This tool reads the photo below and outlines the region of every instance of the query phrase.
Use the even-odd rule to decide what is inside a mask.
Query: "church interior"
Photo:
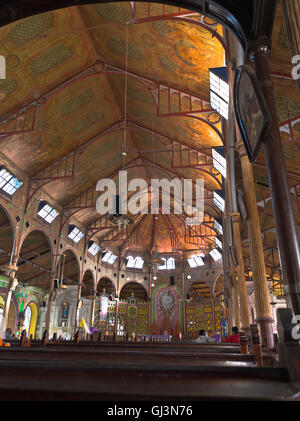
[[[12,0],[0,6],[1,74],[0,93],[0,400],[124,400],[259,400],[300,401],[300,256],[299,233],[300,221],[300,66],[296,66],[300,58],[300,0],[252,0],[242,7],[239,1],[211,1],[185,0],[160,3],[153,2]],[[238,341],[230,342],[236,327]],[[195,220],[194,209],[200,212],[200,222]],[[187,199],[188,184],[193,194]]]

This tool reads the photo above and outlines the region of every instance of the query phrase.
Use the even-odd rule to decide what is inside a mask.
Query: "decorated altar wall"
[[[213,299],[199,298],[197,300],[186,303],[185,320],[186,336],[189,338],[193,338],[198,337],[199,329],[204,329],[208,335],[219,334],[221,335],[223,332],[222,317],[223,313],[223,299],[221,295]]]
[[[176,331],[182,330],[183,321],[182,318],[182,301],[180,298],[181,294],[181,290],[176,286],[170,286],[169,284],[165,283],[156,288],[153,293],[152,300],[152,316],[151,320],[152,324],[152,333],[163,334],[166,332],[169,334],[173,333]]]
[[[145,302],[140,302],[134,297],[130,297],[126,300],[119,301],[118,306],[118,311],[116,308],[117,303],[114,301],[108,301],[102,295],[96,299],[94,319],[94,328],[99,329],[104,334],[109,334],[113,335],[115,331],[115,326],[116,310],[118,313],[118,335],[129,334],[135,333],[136,334],[147,334],[149,331],[149,304]],[[107,309],[103,313],[103,307]]]

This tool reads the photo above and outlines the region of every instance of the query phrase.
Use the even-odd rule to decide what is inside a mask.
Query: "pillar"
[[[212,317],[213,331],[213,335],[216,334],[215,321],[215,307],[214,296],[215,295],[211,294],[211,305]]]
[[[119,306],[119,297],[116,297],[115,300],[116,304],[115,311],[115,319],[114,332],[115,338],[117,338],[118,330],[118,322]]]
[[[48,337],[49,337],[50,319],[52,303],[52,298],[54,290],[54,285],[55,273],[53,273],[51,274],[50,283],[50,288],[46,314],[45,321],[45,331],[46,329],[48,333]]]
[[[79,327],[80,322],[79,317],[79,313],[82,305],[81,296],[82,282],[80,282],[78,286],[77,300],[76,305],[75,318],[74,329],[74,333],[75,335]]]
[[[235,275],[234,273],[234,278],[233,280],[234,284],[232,288],[232,297],[233,317],[233,325],[239,327],[240,327],[240,315],[239,300],[239,296],[237,278],[236,280]]]
[[[236,260],[237,280],[235,283],[234,288],[238,290],[239,304],[239,321],[236,326],[240,327],[240,322],[243,331],[248,335],[250,334],[249,310],[248,305],[248,298],[245,275],[245,270],[241,237],[240,220],[240,216],[238,209],[236,194],[235,177],[235,162],[234,149],[236,137],[235,134],[235,122],[233,100],[233,96],[230,101],[229,111],[229,123],[226,132],[227,136],[226,149],[227,173],[226,179],[228,204],[227,205],[227,209],[230,219],[232,228],[234,249]],[[229,77],[233,86],[232,82],[234,78],[232,67],[228,66],[230,72]]]
[[[300,54],[300,0],[281,0],[281,4],[284,18],[288,35],[291,53],[293,57]],[[300,90],[300,76],[297,81],[299,92]],[[300,60],[297,60],[297,63],[293,63],[293,65],[299,64]],[[300,71],[296,72],[300,75]]]
[[[232,222],[234,238],[236,256],[237,260],[237,275],[239,290],[240,310],[240,314],[241,328],[248,336],[250,333],[250,326],[249,313],[248,296],[245,275],[245,270],[243,254],[241,237],[240,224],[240,213],[230,215],[232,216]]]
[[[92,328],[94,325],[94,317],[95,309],[96,295],[96,291],[94,291],[92,302],[91,310],[90,325]]]
[[[15,255],[12,262],[11,269],[15,269],[16,270],[11,270],[10,274],[9,279],[8,289],[3,312],[2,323],[0,327],[0,334],[2,331],[4,335],[5,332],[7,327],[9,311],[11,302],[12,294],[16,287],[15,280],[16,273],[17,269],[18,269],[17,264],[19,257]]]
[[[288,282],[289,291],[295,315],[300,315],[300,248],[298,236],[298,232],[293,209],[286,168],[277,117],[274,99],[272,81],[270,76],[269,53],[269,48],[267,42],[261,41],[250,49],[250,59],[254,64],[257,77],[264,94],[265,99],[271,115],[272,119],[268,132],[265,137],[264,142],[264,149],[270,185],[275,225],[277,236],[279,253],[283,275]]]
[[[231,333],[231,329],[234,325],[233,320],[233,303],[232,296],[233,292],[231,286],[228,286],[228,293],[226,297],[227,301],[227,308],[226,306],[227,314],[227,331]]]
[[[238,142],[236,146],[240,154],[244,190],[246,193],[245,198],[248,220],[247,220],[251,261],[253,277],[254,291],[255,296],[256,320],[260,327],[263,343],[265,347],[273,348],[274,344],[273,339],[273,329],[272,325],[273,321],[270,300],[271,302],[266,275],[265,261],[261,233],[260,222],[259,218],[252,166],[249,160],[243,143],[241,143],[239,131],[237,133]]]

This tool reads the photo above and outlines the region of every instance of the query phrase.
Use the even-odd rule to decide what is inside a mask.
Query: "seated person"
[[[240,342],[239,335],[239,331],[238,327],[234,326],[233,328],[232,326],[232,335],[230,335],[230,336],[226,338],[226,343],[238,343]]]
[[[12,342],[16,342],[18,339],[14,336],[16,335],[12,335],[12,330],[11,328],[7,328],[5,332],[5,336],[4,341],[9,342],[14,341]]]
[[[209,337],[204,329],[200,329],[202,330],[199,330],[199,336],[195,341],[198,343],[206,344],[209,343],[216,343],[216,339]]]

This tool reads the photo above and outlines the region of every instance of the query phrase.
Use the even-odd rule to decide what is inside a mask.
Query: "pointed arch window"
[[[168,258],[162,258],[162,259],[164,262],[164,264],[160,266],[159,267],[160,270],[175,270],[175,259],[172,257]]]
[[[134,257],[132,256],[128,256],[127,258],[127,262],[126,267],[129,268],[141,269],[143,268],[144,260],[139,256]]]

